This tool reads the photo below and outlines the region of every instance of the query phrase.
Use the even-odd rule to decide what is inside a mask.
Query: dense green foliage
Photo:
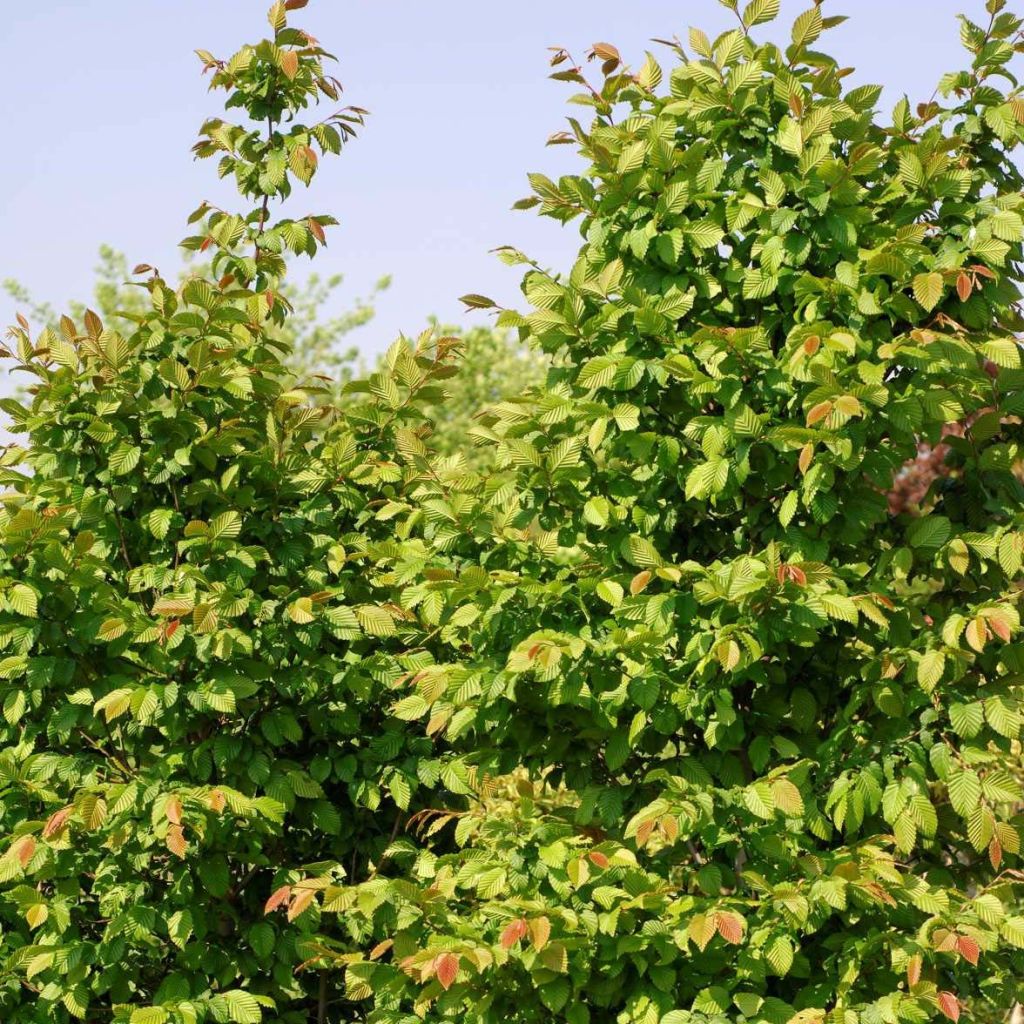
[[[220,155],[222,173],[234,173],[254,208],[244,217],[200,209],[192,246],[207,252],[216,280],[194,276],[175,292],[155,274],[145,281],[147,302],[122,331],[92,312],[31,337],[24,323],[11,332],[16,367],[34,377],[27,402],[4,400],[14,430],[28,433],[29,447],[7,449],[4,468],[3,752],[5,854],[0,1015],[5,1021],[82,1019],[143,1021],[260,1020],[262,1007],[301,1005],[318,980],[294,971],[305,958],[263,911],[279,863],[331,862],[362,873],[391,830],[373,813],[387,791],[404,792],[392,764],[406,746],[429,753],[429,739],[388,728],[376,681],[389,671],[394,614],[378,602],[367,569],[391,543],[392,524],[366,514],[409,476],[391,457],[406,417],[397,390],[428,392],[431,379],[449,370],[444,350],[419,358],[404,343],[391,351],[390,369],[343,421],[283,365],[279,333],[287,315],[280,287],[284,248],[314,250],[329,218],[271,221],[267,199],[311,178],[317,163],[311,143],[335,153],[360,114],[346,111],[308,129],[293,117],[320,91],[335,99],[338,87],[322,72],[322,50],[286,23],[284,4],[270,10],[276,36],[222,63],[203,55],[215,85],[266,128],[207,123],[199,155]]]
[[[343,402],[295,381],[281,361],[283,251],[314,252],[329,218],[271,221],[268,199],[313,176],[312,140],[329,153],[344,141],[329,121],[308,129],[287,117],[336,84],[322,76],[320,48],[284,22],[293,0],[271,9],[275,38],[208,69],[263,130],[208,122],[199,155],[217,155],[254,207],[242,218],[203,208],[191,247],[210,253],[215,280],[147,281],[150,304],[121,335],[92,316],[31,337],[26,322],[12,332],[17,361],[36,377],[29,402],[4,405],[30,443],[4,456],[3,699],[3,1020],[440,1022],[906,1024],[1011,1006],[1024,978],[1024,918],[1018,903],[1024,646],[1019,642],[1024,493],[1018,472],[1024,377],[1017,337],[1024,198],[1012,155],[1024,132],[1024,101],[1007,66],[1020,48],[1022,21],[990,0],[985,26],[961,25],[971,69],[944,76],[934,100],[876,116],[877,87],[843,88],[847,72],[814,46],[835,20],[816,5],[799,18],[784,49],[753,36],[778,13],[778,0],[725,1],[739,25],[712,42],[697,29],[664,71],[652,56],[633,74],[610,44],[595,45],[604,78],[595,85],[560,51],[554,76],[580,84],[594,120],[567,132],[588,166],[556,182],[535,174],[529,207],[580,227],[584,245],[569,274],[525,273],[526,311],[498,315],[551,360],[545,385],[492,402],[472,428],[494,471],[432,450],[427,415],[458,370],[458,344],[433,333],[394,346],[369,380],[348,382]],[[945,435],[949,465],[920,500],[890,511],[886,495],[906,464]]]

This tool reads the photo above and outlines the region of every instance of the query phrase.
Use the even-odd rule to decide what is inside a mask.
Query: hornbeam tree
[[[286,374],[271,324],[288,314],[279,292],[286,252],[315,252],[327,218],[274,219],[271,207],[347,137],[359,110],[305,129],[293,118],[319,93],[337,92],[317,43],[285,24],[295,0],[271,8],[274,38],[206,68],[253,124],[207,123],[196,154],[216,156],[252,205],[239,217],[203,205],[191,245],[211,258],[215,276],[174,289],[150,276],[150,306],[121,334],[92,316],[39,334],[13,329],[13,358],[35,378],[28,401],[5,406],[28,443],[5,454],[2,521],[3,854],[0,858],[3,1019],[176,1024],[231,1020],[615,1024],[912,1024],[1009,1008],[1024,978],[1024,921],[1019,902],[1023,645],[1019,642],[1024,496],[1018,472],[1024,377],[1017,334],[1024,198],[1013,152],[1022,139],[1024,100],[1010,69],[1024,22],[991,0],[983,24],[961,24],[971,68],[944,76],[933,99],[878,115],[879,87],[860,85],[816,44],[838,20],[817,4],[798,18],[784,47],[757,38],[779,0],[726,1],[738,24],[714,40],[695,29],[665,70],[651,56],[633,73],[610,43],[595,44],[599,80],[558,50],[554,76],[583,88],[573,101],[594,113],[553,140],[577,145],[587,167],[556,182],[534,174],[528,207],[582,227],[583,247],[569,274],[548,274],[513,250],[531,310],[498,315],[552,359],[545,386],[490,406],[473,431],[497,468],[483,477],[431,452],[422,408],[441,399],[457,346],[443,337],[398,344],[342,411]],[[891,508],[886,495],[922,447],[942,443],[946,464],[923,495]]]
[[[421,403],[443,399],[439,382],[453,371],[453,345],[443,339],[396,343],[371,379],[354,385],[343,416],[324,400],[328,383],[288,373],[281,330],[290,310],[280,292],[288,255],[317,253],[333,220],[323,215],[275,218],[276,202],[313,178],[322,157],[340,152],[364,114],[351,106],[307,127],[299,118],[321,96],[337,102],[340,88],[318,43],[286,20],[306,0],[287,0],[270,8],[271,37],[222,61],[200,50],[204,70],[245,122],[206,121],[195,155],[218,158],[220,175],[233,177],[249,208],[237,214],[202,204],[184,246],[202,253],[213,271],[173,287],[145,266],[136,267],[144,300],[114,323],[91,312],[33,334],[24,317],[12,328],[7,356],[30,381],[24,400],[4,399],[11,430],[26,440],[3,450],[0,526],[0,829],[0,1017],[6,1022],[324,1022],[336,992],[307,942],[316,887],[288,885],[313,863],[324,880],[367,879],[417,789],[442,774],[429,739],[388,714],[391,687],[417,662],[400,636],[410,614],[391,601],[387,576],[419,566],[426,537],[443,546],[448,523],[417,524],[394,502],[424,474]],[[447,489],[454,470],[443,462],[430,467],[428,488]]]
[[[367,934],[363,959],[342,958],[351,1000],[372,1000],[366,1019],[658,1024],[743,1020],[756,1024],[891,1024],[1006,1012],[1024,979],[1019,755],[1024,648],[1019,639],[1024,499],[1019,470],[1024,383],[1018,334],[1024,198],[1014,152],[1022,139],[1024,99],[1010,66],[1021,49],[1021,19],[989,0],[981,24],[961,19],[969,68],[943,76],[933,99],[877,114],[880,87],[848,84],[850,71],[818,48],[821,35],[840,21],[817,3],[798,18],[782,46],[759,38],[779,0],[725,1],[738,23],[714,40],[695,28],[665,69],[650,55],[634,73],[610,43],[594,45],[598,81],[561,50],[553,76],[583,87],[572,101],[594,113],[588,127],[575,118],[554,141],[577,145],[587,167],[557,181],[533,174],[529,207],[580,227],[584,245],[565,275],[529,268],[522,286],[532,309],[498,316],[555,358],[544,389],[492,406],[475,431],[505,469],[480,556],[480,590],[455,613],[451,662],[419,677],[394,711],[461,748],[479,784],[466,805],[436,805],[412,823],[421,845],[371,882],[340,887],[322,904],[350,934]],[[943,442],[947,466],[913,505],[889,509],[886,494],[920,449]]]

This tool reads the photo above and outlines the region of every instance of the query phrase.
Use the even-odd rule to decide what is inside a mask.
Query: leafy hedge
[[[482,411],[472,440],[494,450],[495,473],[434,453],[422,408],[438,401],[459,360],[452,342],[429,334],[391,347],[382,372],[350,385],[343,411],[287,375],[273,328],[288,314],[279,292],[286,251],[315,253],[330,218],[272,219],[269,208],[350,136],[358,108],[306,128],[294,119],[319,93],[338,96],[318,44],[285,23],[291,0],[270,10],[274,38],[205,67],[254,127],[209,121],[196,151],[236,178],[252,209],[241,217],[201,206],[189,246],[211,254],[215,280],[144,281],[152,307],[119,332],[93,315],[32,337],[26,322],[13,329],[14,359],[35,377],[30,403],[3,403],[30,443],[3,456],[4,825],[1,1008],[7,1021],[477,1021],[649,1024],[898,1024],[1008,1007],[1022,993],[1024,920],[1018,899],[1022,647],[1018,607],[1024,542],[1024,491],[1018,471],[1024,387],[1018,340],[1024,197],[1013,153],[1024,132],[1024,99],[1007,66],[1021,46],[1021,20],[989,0],[987,26],[961,23],[971,69],[944,76],[934,100],[877,116],[878,87],[844,88],[849,72],[814,47],[835,19],[818,4],[797,19],[786,47],[757,41],[753,30],[777,16],[779,0],[752,0],[716,41],[695,30],[664,71],[652,56],[633,73],[609,43],[593,47],[603,72],[596,84],[561,50],[552,61],[594,116],[553,140],[576,144],[589,166],[556,182],[534,174],[528,207],[581,227],[583,248],[567,275],[548,274],[512,249],[531,311],[497,317],[554,358],[545,385]],[[921,446],[945,441],[948,464],[918,504],[890,511],[885,495]]]

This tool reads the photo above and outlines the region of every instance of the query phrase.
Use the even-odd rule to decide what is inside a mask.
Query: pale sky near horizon
[[[500,244],[516,245],[545,266],[568,268],[580,241],[576,228],[509,207],[528,192],[526,172],[567,173],[582,166],[571,147],[544,147],[569,112],[586,117],[586,109],[564,105],[574,88],[548,79],[548,46],[566,45],[579,59],[594,41],[612,41],[634,67],[651,48],[667,68],[673,56],[650,37],[685,37],[689,24],[720,32],[733,18],[716,0],[522,0],[518,2],[314,0],[291,18],[339,56],[346,101],[371,110],[367,126],[341,157],[325,161],[309,195],[292,199],[294,212],[331,213],[340,219],[316,270],[346,275],[336,313],[388,273],[395,283],[379,300],[377,319],[350,337],[369,355],[386,347],[400,331],[415,335],[431,314],[456,323],[486,322],[482,313],[464,314],[457,296],[478,291],[516,307],[521,268],[508,268],[487,253]],[[39,298],[57,302],[89,297],[98,245],[108,243],[171,274],[179,265],[175,243],[186,234],[185,218],[203,197],[233,203],[237,194],[216,178],[214,161],[194,162],[189,151],[203,117],[219,113],[221,93],[209,94],[192,50],[201,46],[223,57],[270,31],[264,16],[271,0],[6,0],[1,30],[0,95],[4,96],[5,159],[0,164],[0,278],[16,277]],[[820,44],[857,71],[854,81],[884,84],[887,110],[906,91],[914,103],[929,98],[942,72],[966,65],[955,16],[961,10],[985,20],[983,0],[827,0],[825,12],[852,16]],[[789,25],[811,0],[784,0],[781,21],[754,31],[787,42]],[[15,304],[0,293],[0,328],[14,320]]]

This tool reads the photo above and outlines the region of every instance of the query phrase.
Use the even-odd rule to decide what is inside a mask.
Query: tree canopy
[[[633,71],[609,42],[593,46],[598,76],[556,50],[553,76],[581,88],[565,134],[585,163],[558,182],[534,173],[525,206],[581,229],[579,259],[559,274],[505,248],[505,262],[523,265],[525,309],[495,312],[548,362],[544,384],[499,396],[475,416],[470,441],[490,458],[437,448],[430,418],[460,371],[460,344],[437,330],[392,345],[377,372],[345,384],[339,401],[325,382],[297,381],[285,364],[285,256],[316,253],[333,221],[323,214],[276,219],[273,206],[349,140],[364,113],[351,107],[309,127],[298,120],[319,95],[339,99],[321,46],[287,21],[304,0],[271,7],[272,36],[224,61],[199,51],[211,81],[251,123],[207,122],[195,151],[235,178],[250,208],[238,215],[201,205],[188,244],[211,263],[176,289],[142,266],[148,303],[120,331],[91,312],[33,334],[27,319],[12,329],[11,358],[34,378],[27,397],[2,403],[25,442],[2,456],[3,819],[0,1006],[6,1021],[104,1020],[140,1024],[459,1021],[588,1024],[909,1024],[1005,1009],[1022,994],[1024,922],[1020,901],[1023,494],[1019,451],[1024,400],[1018,313],[1024,197],[1014,155],[1024,132],[1024,100],[1011,70],[1024,21],[990,0],[982,24],[960,21],[969,69],[943,75],[933,99],[879,114],[879,86],[846,86],[850,71],[816,47],[839,19],[815,3],[781,45],[760,39],[779,0],[724,1],[738,23],[713,41],[699,30]],[[924,445],[946,462],[911,503],[889,499]]]

